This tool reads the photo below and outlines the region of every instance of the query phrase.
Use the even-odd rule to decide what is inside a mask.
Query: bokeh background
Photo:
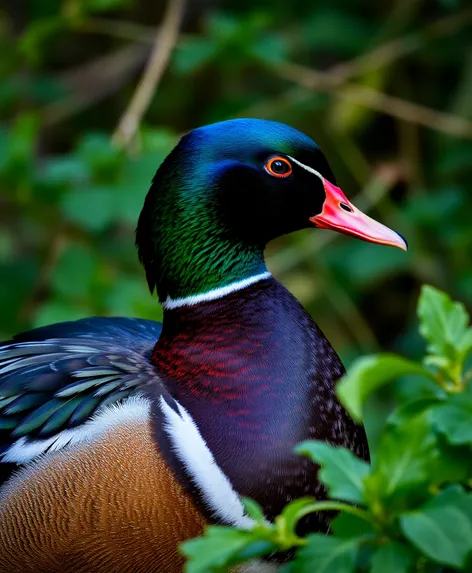
[[[403,234],[410,243],[409,253],[373,245],[325,231],[308,230],[277,240],[267,249],[269,269],[304,303],[348,365],[356,356],[381,349],[399,351],[414,358],[423,351],[416,329],[415,307],[420,285],[426,282],[442,288],[472,307],[472,9],[466,0],[317,0],[5,0],[0,11],[0,335],[3,340],[18,331],[40,325],[92,315],[129,315],[160,319],[161,311],[156,299],[150,297],[134,246],[134,228],[144,197],[157,166],[182,133],[200,125],[232,117],[259,117],[284,121],[308,133],[325,151],[341,187],[357,206]],[[386,393],[371,408],[371,434],[383,414],[391,396]]]

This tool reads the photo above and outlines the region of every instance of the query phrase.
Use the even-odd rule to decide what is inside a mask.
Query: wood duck
[[[184,136],[158,169],[138,221],[136,243],[151,292],[155,289],[164,308],[163,323],[131,318],[90,318],[43,327],[21,334],[0,346],[0,453],[3,484],[0,488],[0,572],[132,573],[175,573],[185,567],[177,545],[201,533],[207,523],[221,523],[247,528],[253,524],[241,501],[241,495],[255,499],[262,507],[269,521],[291,500],[304,495],[324,496],[324,491],[316,478],[316,468],[292,449],[303,439],[318,439],[349,448],[366,461],[370,457],[364,429],[354,423],[336,399],[334,388],[344,369],[335,351],[298,301],[267,271],[263,254],[267,242],[281,235],[309,227],[330,229],[374,242],[406,249],[404,238],[357,210],[341,191],[322,152],[310,138],[285,124],[255,119],[236,119],[198,128]],[[303,525],[305,531],[327,531],[326,516],[313,514]],[[254,571],[268,571],[275,565],[261,562]]]

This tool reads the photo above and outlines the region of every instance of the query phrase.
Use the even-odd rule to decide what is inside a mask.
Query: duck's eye
[[[289,176],[292,172],[292,167],[290,162],[286,158],[279,156],[270,158],[265,165],[265,169],[270,175],[281,178]]]

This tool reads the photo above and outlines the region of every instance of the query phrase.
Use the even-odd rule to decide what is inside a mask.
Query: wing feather
[[[12,340],[0,345],[0,460],[12,461],[8,450],[18,452],[24,444],[24,450],[35,454],[20,461],[28,461],[50,449],[55,449],[62,444],[66,445],[68,436],[85,424],[99,411],[112,404],[116,404],[134,395],[139,395],[150,381],[161,385],[150,359],[153,348],[161,332],[161,323],[147,320],[122,318],[90,318],[72,322],[62,323],[22,333]]]

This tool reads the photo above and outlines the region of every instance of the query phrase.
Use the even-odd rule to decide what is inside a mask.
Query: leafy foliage
[[[464,370],[464,364],[472,349],[465,350],[470,330],[469,319],[462,306],[431,286],[424,286],[418,305],[420,330],[428,341],[428,352],[421,363],[407,361],[396,355],[382,355],[359,359],[339,386],[339,395],[346,408],[362,421],[362,405],[379,386],[407,373],[422,375],[437,387],[438,399],[425,401],[420,391],[417,397],[418,407],[400,402],[385,423],[371,467],[347,450],[316,441],[307,441],[297,447],[297,452],[308,457],[321,468],[317,475],[327,488],[328,500],[305,498],[290,502],[272,524],[265,521],[255,502],[245,502],[255,522],[254,529],[242,531],[225,527],[210,526],[204,537],[183,544],[182,550],[190,559],[186,570],[193,572],[224,571],[227,567],[257,556],[263,556],[276,549],[296,548],[295,558],[282,570],[292,573],[319,571],[330,573],[352,573],[359,571],[402,573],[417,571],[440,571],[442,566],[459,571],[469,570],[472,553],[472,494],[468,490],[472,477],[471,395],[469,386],[472,370]],[[336,510],[340,512],[332,524],[333,535],[314,534],[301,539],[296,533],[296,525],[301,518],[311,512]]]
[[[408,254],[312,229],[279,239],[267,252],[269,268],[303,302],[347,364],[360,354],[368,355],[354,364],[338,391],[354,418],[364,420],[376,462],[369,471],[344,454],[314,446],[331,494],[377,516],[369,522],[363,514],[342,513],[333,522],[335,537],[351,539],[354,531],[364,531],[362,545],[345,551],[356,556],[356,568],[367,552],[374,573],[412,570],[422,552],[401,533],[398,514],[416,510],[447,483],[468,483],[470,454],[469,393],[471,337],[464,310],[472,305],[471,140],[470,8],[464,0],[373,3],[369,0],[290,0],[214,0],[188,3],[180,37],[130,149],[122,150],[111,142],[111,135],[132,95],[167,4],[129,0],[32,0],[19,11],[16,0],[7,0],[0,17],[0,333],[2,339],[35,326],[94,315],[125,315],[161,319],[161,309],[148,294],[133,244],[136,220],[154,171],[182,133],[199,125],[236,116],[254,116],[283,121],[308,133],[322,147],[342,188],[355,204],[406,236],[411,246]],[[268,534],[262,519],[258,541],[245,554],[298,543],[293,526],[314,501],[306,500],[286,510]],[[414,305],[422,283],[438,285],[465,302],[465,308],[431,289],[423,295],[422,321],[422,339],[415,326]],[[380,540],[374,526],[389,504],[392,530]],[[336,81],[326,88],[317,72],[333,73]],[[415,113],[401,114],[411,101]],[[383,426],[393,400],[398,404]],[[419,362],[426,338],[427,358]],[[334,482],[341,463],[343,480]],[[456,125],[469,127],[457,134]]]
[[[297,452],[306,455],[320,465],[321,469],[319,473],[320,478],[327,487],[330,497],[361,504],[363,500],[363,487],[362,483],[363,479],[369,472],[369,467],[367,463],[353,455],[350,451],[344,448],[338,448],[334,449],[324,442],[308,441],[297,447]]]

